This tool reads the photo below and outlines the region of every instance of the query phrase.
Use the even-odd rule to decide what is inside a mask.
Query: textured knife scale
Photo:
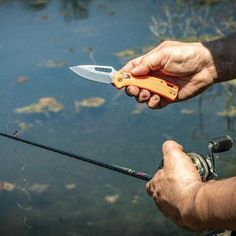
[[[118,88],[122,88],[128,86],[135,86],[141,88],[146,89],[167,99],[171,101],[177,100],[176,99],[178,94],[179,88],[175,85],[159,78],[150,76],[144,76],[134,77],[129,73],[119,71],[113,74],[113,84]]]

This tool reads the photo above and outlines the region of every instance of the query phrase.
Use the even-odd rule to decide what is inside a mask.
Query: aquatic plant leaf
[[[49,61],[45,61],[44,63],[39,63],[39,67],[40,66],[48,68],[58,68],[62,67],[67,63],[64,61],[51,60],[47,60]]]
[[[138,54],[137,53],[134,49],[129,49],[125,50],[115,53],[116,56],[121,58],[128,57],[129,58],[130,57],[134,57]]]
[[[236,107],[235,106],[231,106],[231,107],[221,112],[218,112],[217,115],[222,116],[231,117],[235,117],[236,115]]]
[[[50,186],[47,184],[42,184],[36,183],[34,184],[29,187],[29,191],[40,194],[46,191],[47,191]]]
[[[66,189],[71,190],[76,188],[77,186],[77,185],[73,183],[71,184],[66,184],[65,187]]]
[[[79,111],[81,107],[92,108],[96,108],[100,107],[104,104],[106,100],[104,98],[98,97],[95,97],[91,98],[85,99],[81,101],[76,100],[74,101],[75,111],[78,112],[79,112]]]
[[[20,122],[18,125],[20,130],[23,131],[24,131],[32,127],[33,125],[32,124],[28,124],[24,122]]]
[[[132,203],[135,204],[137,204],[142,198],[139,196],[137,195],[136,194],[132,200]]]
[[[8,182],[0,182],[0,191],[5,191],[9,192],[15,190],[16,186],[15,184]]]
[[[29,0],[29,4],[32,6],[37,7],[43,7],[47,5],[48,4],[48,0],[32,0],[30,2]]]
[[[57,102],[57,101],[55,98],[51,97],[44,97],[40,99],[39,99],[38,103],[34,103],[30,105],[15,109],[14,111],[17,113],[29,114],[32,113],[42,113],[46,111],[48,111],[56,113],[61,111],[64,107],[65,106],[61,103]]]
[[[131,113],[135,115],[141,114],[146,108],[146,104],[142,104],[138,103],[136,105],[135,103],[135,108]]]
[[[20,76],[16,78],[16,82],[19,83],[23,83],[27,81],[28,79],[28,77],[26,76]]]
[[[184,108],[180,110],[180,113],[186,115],[190,115],[196,113],[196,111],[192,109],[190,109]]]
[[[110,204],[114,204],[119,198],[119,195],[117,194],[113,195],[109,195],[105,196],[104,200],[108,203]]]

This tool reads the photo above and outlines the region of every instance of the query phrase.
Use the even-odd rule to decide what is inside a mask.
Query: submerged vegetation
[[[81,101],[75,100],[74,104],[75,108],[75,111],[78,112],[79,112],[82,107],[87,108],[96,108],[100,107],[105,104],[105,99],[100,97],[93,97],[95,98],[91,98],[85,99]]]
[[[147,52],[156,45],[165,40],[178,40],[188,42],[200,41],[204,42],[218,39],[235,30],[236,30],[236,19],[233,18],[233,8],[224,12],[221,8],[225,6],[222,0],[204,0],[194,1],[176,0],[175,10],[173,12],[173,7],[169,4],[164,2],[160,5],[158,7],[162,9],[161,14],[151,16],[150,22],[148,26],[151,32],[155,37],[155,44],[151,45],[146,45],[140,48],[131,48],[116,52],[116,56],[122,59],[127,60],[134,57],[137,57]],[[213,14],[215,4],[222,11],[219,14]]]
[[[48,111],[51,112],[56,113],[61,111],[64,107],[65,106],[61,103],[57,102],[57,101],[55,98],[51,97],[44,97],[40,99],[38,99],[40,100],[36,103],[19,108],[15,109],[15,112],[18,113],[22,114],[39,113],[43,113]]]

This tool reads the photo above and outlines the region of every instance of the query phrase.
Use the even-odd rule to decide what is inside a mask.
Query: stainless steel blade
[[[92,65],[78,65],[80,66],[76,66],[70,67],[71,70],[80,76],[87,79],[99,82],[106,83],[112,83],[112,78],[113,74],[117,71],[112,67],[110,66]]]

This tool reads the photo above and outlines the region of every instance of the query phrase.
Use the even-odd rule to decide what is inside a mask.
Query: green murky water
[[[111,86],[83,80],[71,72],[67,67],[78,64],[98,64],[111,65],[118,69],[129,59],[138,55],[166,38],[188,40],[202,39],[206,40],[216,38],[234,31],[236,27],[236,1],[164,1],[156,0],[134,1],[113,1],[99,0],[95,1],[37,0],[26,1],[0,0],[0,108],[1,112],[0,121],[1,131],[11,134],[17,129],[21,137],[89,157],[98,160],[130,167],[151,174],[155,172],[161,157],[161,145],[167,139],[173,139],[181,143],[187,150],[205,153],[208,141],[213,137],[228,133],[234,138],[235,118],[218,114],[227,108],[234,107],[234,85],[217,85],[202,95],[189,101],[171,106],[159,111],[154,111],[138,106],[134,100]],[[140,180],[38,149],[1,138],[0,143],[0,174],[1,188],[8,188],[9,191],[0,191],[0,235],[85,235],[192,235],[193,233],[180,228],[163,216],[146,193],[144,181]],[[220,178],[236,174],[234,150],[217,158],[217,167]],[[48,111],[48,106],[38,107],[40,99],[45,97],[54,98],[61,106],[58,112]],[[32,104],[44,112],[25,114],[16,112],[16,108],[21,108]],[[95,107],[82,106],[83,101],[95,97],[103,98],[105,102]]]

